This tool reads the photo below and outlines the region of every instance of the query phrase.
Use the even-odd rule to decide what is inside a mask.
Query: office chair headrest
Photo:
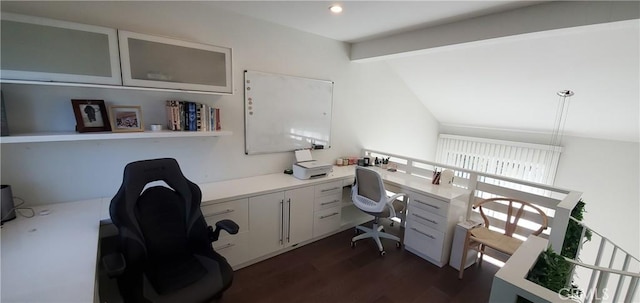
[[[200,205],[201,193],[197,185],[185,178],[176,160],[171,158],[164,158],[160,159],[145,160],[133,162],[126,165],[124,171],[123,181],[118,191],[112,200],[110,206],[110,213],[112,221],[117,227],[126,226],[127,237],[139,243],[144,248],[143,235],[136,218],[136,205],[140,195],[148,183],[156,181],[163,181],[179,195],[184,200],[187,228],[187,233],[190,233],[191,228],[198,218]]]
[[[156,181],[164,181],[170,187],[177,192],[187,201],[191,201],[191,190],[185,177],[181,171],[179,166],[176,160],[171,158],[161,158],[163,159],[143,160],[130,163],[125,166],[122,186],[124,187],[126,200],[131,201],[135,201],[148,183]]]

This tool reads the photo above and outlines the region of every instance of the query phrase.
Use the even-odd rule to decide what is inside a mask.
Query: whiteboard
[[[323,145],[325,149],[330,147],[330,136],[333,84],[333,81],[320,80],[282,75],[253,71],[245,71],[244,79],[245,105],[245,154],[270,153],[292,151],[304,148],[310,148],[312,144]]]

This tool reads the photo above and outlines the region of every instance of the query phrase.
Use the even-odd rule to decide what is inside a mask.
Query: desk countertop
[[[203,196],[202,198],[203,204],[207,204],[226,201],[231,199],[235,199],[253,196],[266,193],[290,189],[349,178],[353,178],[355,173],[355,166],[334,166],[330,174],[325,177],[307,180],[301,180],[289,175],[281,173],[249,177],[210,183],[198,184],[202,191]],[[401,188],[424,194],[430,196],[447,200],[456,198],[460,196],[468,193],[468,191],[460,188],[441,186],[431,184],[429,179],[422,178],[410,175],[400,172],[392,172],[376,167],[368,167],[378,172],[386,183],[392,184]]]
[[[432,180],[400,172],[391,172],[387,170],[376,167],[372,168],[379,173],[386,184],[391,184],[399,187],[402,189],[415,192],[436,198],[447,200],[452,200],[468,194],[469,190],[456,187],[430,184]]]
[[[231,199],[235,199],[253,196],[278,191],[313,185],[316,184],[340,180],[354,176],[354,166],[346,166],[342,167],[334,166],[331,172],[325,177],[303,180],[298,179],[290,175],[282,173],[270,174],[229,180],[210,183],[198,184],[203,194],[202,200],[204,204],[219,202]]]
[[[18,215],[16,219],[4,223],[1,230],[1,287],[2,291],[0,301],[9,302],[94,302],[96,258],[98,251],[98,237],[102,203],[102,199],[91,200],[56,204],[34,207],[35,213],[34,218],[25,218]],[[50,214],[40,215],[41,210],[49,210]]]

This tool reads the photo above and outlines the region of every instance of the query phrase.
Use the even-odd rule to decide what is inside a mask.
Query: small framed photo
[[[71,101],[76,121],[76,131],[81,133],[86,132],[110,131],[111,129],[105,104],[103,100],[88,100],[72,99]]]
[[[141,107],[139,106],[110,106],[109,112],[110,114],[111,125],[112,131],[117,132],[140,132],[144,130],[143,125]]]

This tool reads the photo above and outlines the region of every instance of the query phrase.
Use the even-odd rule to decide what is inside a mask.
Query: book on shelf
[[[167,128],[170,130],[177,131],[182,130],[180,123],[179,115],[180,111],[179,106],[179,101],[172,100],[168,100],[167,102],[166,100],[167,122]]]
[[[167,120],[167,129],[175,131],[221,131],[220,114],[220,110],[201,103],[188,101],[168,100],[166,102]]]
[[[192,131],[197,131],[196,110],[195,102],[186,102],[186,107],[185,111],[186,117],[185,115],[186,122],[184,122],[188,125],[185,130]]]
[[[211,107],[210,109],[209,107],[209,127],[211,131],[220,131],[221,129],[220,116],[220,109]]]
[[[216,131],[220,131],[222,129],[221,127],[220,110],[219,108],[215,108],[215,129]]]
[[[207,120],[208,122],[208,106],[204,104],[198,103],[197,102],[196,107],[197,130],[198,131],[207,131],[209,130]]]

